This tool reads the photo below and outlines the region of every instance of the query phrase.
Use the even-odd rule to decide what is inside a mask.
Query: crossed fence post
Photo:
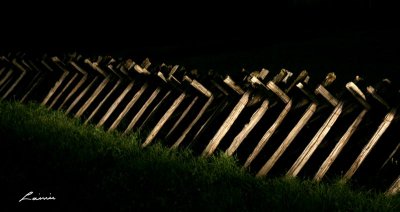
[[[265,113],[268,109],[268,105],[270,104],[270,98],[266,97],[263,101],[261,105],[254,113],[251,117],[250,121],[244,127],[240,133],[236,136],[226,152],[227,155],[232,155],[250,132],[260,120]],[[276,84],[283,80],[290,73],[283,69],[275,78],[270,81],[265,85],[263,83],[260,78],[256,75],[257,76],[251,76],[250,82],[256,86],[258,86],[262,89],[266,91],[270,91],[276,95],[283,103],[288,104],[290,99]]]
[[[212,139],[210,141],[202,153],[202,156],[208,156],[212,154],[215,150],[221,141],[222,139],[229,130],[233,124],[245,107],[249,100],[251,92],[253,92],[251,90],[245,91],[238,85],[234,82],[232,78],[228,75],[224,80],[226,84],[240,95],[241,95],[241,98],[233,109]]]
[[[259,177],[267,175],[272,168],[288,147],[303,128],[307,123],[315,112],[318,105],[317,99],[314,93],[308,91],[302,83],[298,83],[296,86],[303,92],[305,93],[307,97],[311,100],[311,103],[306,110],[304,114],[294,127],[274,153],[262,167],[255,176]],[[328,75],[322,84],[326,86],[330,85],[336,77],[329,74]]]
[[[394,106],[392,106],[383,119],[381,123],[378,127],[378,128],[364,147],[358,156],[349,169],[345,174],[342,179],[343,182],[347,182],[355,173],[362,164],[363,163],[365,159],[388,128],[391,124],[397,111],[398,105]],[[379,100],[377,101],[385,101],[378,94],[374,92],[376,90],[371,86],[370,85],[368,91],[374,96]],[[385,103],[383,104],[386,106],[389,104]]]
[[[188,76],[185,76],[184,80],[188,82],[191,85],[203,95],[209,99],[207,101],[200,110],[196,117],[188,126],[182,133],[181,135],[172,146],[173,149],[178,147],[183,141],[186,137],[189,132],[193,127],[200,119],[206,111],[209,106],[210,106],[214,99],[214,97],[210,90],[205,87],[199,82],[197,80],[189,78]]]
[[[341,152],[352,136],[362,121],[365,115],[371,108],[370,104],[366,102],[366,99],[364,93],[358,87],[354,82],[350,82],[346,84],[346,88],[352,95],[356,99],[358,103],[362,105],[363,109],[348,128],[346,132],[342,136],[335,146],[331,152],[322,164],[319,169],[315,175],[313,179],[317,181],[320,181],[329,169],[338,156]]]
[[[287,98],[282,98],[286,96],[287,95],[282,95],[283,92],[277,89],[273,86],[270,86],[274,84],[270,84],[269,88],[274,88],[271,90],[283,103],[287,103],[273,124],[264,134],[253,150],[247,158],[243,166],[245,168],[249,167],[252,162],[257,156],[268,142],[271,137],[275,132],[281,124],[286,117],[290,110],[291,110],[293,103],[292,99],[287,100]],[[302,71],[299,75],[293,82],[285,91],[286,92],[283,93],[288,94],[295,85],[306,78],[308,74],[307,71]]]
[[[295,86],[305,93],[310,103],[307,109],[277,149],[255,176],[265,176],[274,166],[277,161],[311,118],[321,102],[317,101],[317,95],[322,97],[329,105],[333,106],[333,110],[287,172],[286,176],[297,176],[304,168],[323,141],[335,124],[344,114],[344,99],[335,97],[326,87],[334,80],[327,79],[312,92],[306,89],[306,72],[301,74],[287,89],[281,89],[278,83],[287,79],[285,75],[278,75],[266,83],[262,82],[267,75],[266,69],[260,73],[254,72],[247,76],[247,83],[238,85],[230,76],[223,79],[222,85],[213,80],[203,81],[181,71],[178,66],[164,67],[164,71],[152,72],[148,70],[150,63],[148,59],[139,65],[130,60],[117,61],[109,57],[98,57],[97,61],[93,59],[85,59],[80,55],[74,54],[62,59],[55,57],[32,60],[23,53],[0,58],[0,99],[15,99],[22,102],[35,98],[34,93],[40,89],[49,89],[44,98],[40,97],[41,104],[52,109],[66,109],[65,113],[80,117],[85,117],[85,123],[89,122],[105,103],[113,95],[117,97],[106,110],[96,126],[103,126],[106,121],[110,122],[109,131],[117,129],[147,91],[152,88],[150,96],[138,110],[125,130],[125,134],[138,126],[140,119],[145,118],[142,127],[148,120],[156,120],[156,124],[142,145],[144,147],[150,144],[157,136],[165,134],[167,139],[177,136],[170,148],[178,148],[189,137],[196,141],[229,104],[226,99],[232,91],[241,97],[236,104],[203,151],[202,156],[211,155],[228,132],[234,123],[239,122],[245,108],[255,102],[261,103],[248,120],[234,137],[232,142],[225,151],[227,155],[233,155],[274,103],[281,102],[285,105],[273,124],[268,129],[246,161],[243,167],[248,167],[278,128],[291,110],[293,103],[289,91]],[[366,90],[371,98],[375,100],[387,110],[384,117],[364,146],[343,177],[342,182],[348,182],[363,164],[381,138],[396,119],[397,104],[391,103],[387,97],[381,95],[375,87],[368,86]],[[335,145],[314,176],[314,180],[320,181],[324,176],[363,121],[371,106],[362,90],[353,82],[348,82],[346,88],[358,102],[349,106],[362,105],[361,110]],[[400,188],[400,175],[385,193],[391,195],[399,192]],[[176,91],[178,94],[161,117],[154,117],[155,112],[169,102]],[[391,152],[381,168],[400,150],[399,143]],[[153,80],[154,74],[163,84],[152,86],[148,80]],[[174,120],[169,129],[162,131],[168,120]],[[155,101],[157,103],[150,113],[144,117]],[[183,126],[188,117],[193,117],[187,126]],[[122,109],[115,117],[110,114],[117,112],[117,107]],[[155,100],[165,91],[160,101]],[[264,91],[259,97],[255,91]],[[194,137],[188,134],[196,129]],[[203,99],[205,104],[197,106]],[[200,111],[193,116],[194,109]],[[188,104],[182,102],[189,98]],[[52,86],[48,86],[50,77]],[[91,114],[87,119],[84,114]],[[121,92],[116,94],[118,87]],[[249,84],[254,87],[248,89]],[[135,91],[134,86],[140,88]],[[222,86],[229,86],[229,90]],[[88,110],[96,106],[93,111]],[[101,102],[95,104],[96,100]]]
[[[308,161],[317,148],[321,143],[330,130],[331,128],[339,117],[343,110],[343,101],[338,101],[323,85],[319,85],[316,90],[316,93],[321,94],[327,101],[331,106],[335,107],[331,114],[326,120],[300,155],[286,174],[287,176],[291,176],[293,177],[297,175]]]
[[[142,144],[142,147],[145,147],[149,145],[155,138],[161,129],[167,121],[183,101],[188,94],[187,94],[185,90],[182,90],[181,83],[179,80],[175,78],[174,73],[178,70],[179,66],[174,66],[176,67],[172,68],[168,75],[166,79],[174,88],[178,89],[180,94],[179,95],[157,123],[156,125],[151,131],[145,140]],[[161,72],[158,74],[162,74]]]
[[[7,72],[6,79],[5,83],[4,83],[3,87],[0,88],[0,94],[3,89],[5,91],[1,98],[1,99],[5,99],[15,90],[17,86],[23,79],[27,74],[28,71],[20,64],[17,62],[16,58],[15,58],[10,61],[9,72]],[[15,68],[19,69],[20,73],[16,73],[14,77],[16,77],[13,84],[12,84],[8,87],[7,85],[13,81],[13,78],[9,78],[9,75],[10,77],[12,73],[14,73]],[[3,57],[2,59],[4,60],[8,60],[7,59]]]

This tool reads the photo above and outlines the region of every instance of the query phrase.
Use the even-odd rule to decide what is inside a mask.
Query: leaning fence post
[[[398,193],[399,191],[400,193],[400,175],[393,183],[390,187],[385,193],[387,196],[392,195],[394,195]]]
[[[50,90],[46,96],[43,100],[41,104],[42,105],[47,105],[48,102],[60,87],[61,85],[69,74],[70,73],[68,70],[64,69],[62,69],[62,74],[58,80],[56,81],[54,85]],[[43,60],[40,62],[48,69],[52,72],[55,72],[53,68],[52,68]]]
[[[149,145],[153,140],[159,132],[166,122],[179,106],[185,98],[187,94],[184,90],[175,100],[169,108],[161,118],[156,125],[152,130],[142,145],[142,147],[145,147]],[[176,83],[180,85],[180,83],[173,75],[173,74],[177,69],[178,68],[174,68],[170,73],[168,77],[168,81],[172,83]]]
[[[74,72],[74,73],[71,79],[70,78],[68,82],[65,83],[67,84],[63,86],[62,89],[49,105],[49,108],[53,108],[54,105],[58,102],[60,98],[64,93],[72,84],[79,75],[78,72]],[[66,71],[70,72],[69,71],[58,57],[54,57],[53,56],[52,61],[59,69]]]
[[[396,113],[397,107],[393,108],[387,113],[382,122],[375,133],[364,147],[363,149],[357,158],[353,163],[352,165],[343,177],[342,180],[345,182],[349,180],[354,174],[361,165],[362,164],[364,160],[373,148],[378,141],[379,139],[390,125]]]
[[[69,63],[84,76],[81,79],[69,93],[68,95],[60,105],[58,108],[59,109],[61,109],[66,103],[77,91],[87,80],[88,78],[88,73],[77,65],[75,62],[71,61]]]
[[[251,92],[250,90],[249,90],[245,92],[229,77],[231,76],[227,76],[223,81],[239,94],[243,95],[242,96],[225,121],[211,140],[202,153],[202,156],[208,156],[212,154],[215,150],[236,119],[237,119],[240,114],[245,107],[249,99]]]
[[[319,169],[315,175],[313,179],[317,181],[320,181],[329,169],[330,167],[336,159],[347,143],[362,121],[366,113],[369,111],[370,107],[369,103],[366,102],[365,96],[357,86],[356,84],[352,83],[348,83],[346,87],[346,88],[353,96],[364,108],[359,114],[347,130],[342,136],[329,155],[322,164]]]
[[[240,133],[236,136],[226,152],[227,155],[232,155],[250,132],[255,126],[259,121],[268,109],[268,105],[270,104],[270,98],[265,98],[261,105],[252,116],[249,122],[244,127]],[[283,77],[289,75],[285,69],[278,74],[283,76],[279,79],[273,78],[276,79],[269,82],[265,85],[255,76],[251,76],[250,82],[256,86],[260,86],[263,89],[267,91],[271,91],[274,93],[286,104],[290,101],[290,98],[276,85],[279,81],[283,80]]]
[[[123,99],[132,88],[134,83],[132,80],[125,88],[121,94],[118,97],[107,111],[100,120],[97,124],[96,126],[98,127],[103,125],[111,115],[117,107],[122,101]]]
[[[204,131],[218,116],[223,111],[224,111],[229,104],[228,97],[229,97],[229,93],[224,87],[219,84],[219,81],[217,81],[213,79],[210,80],[212,86],[220,93],[222,100],[220,104],[218,104],[217,108],[212,112],[204,122],[200,128],[195,134],[189,146],[192,146],[197,142],[201,135]],[[236,91],[232,90],[233,91],[237,94]],[[213,95],[216,97],[219,95]]]
[[[278,128],[281,124],[291,109],[293,104],[293,102],[291,98],[286,104],[284,108],[279,115],[273,124],[264,134],[252,152],[247,158],[243,166],[245,168],[249,167],[252,162],[257,156],[261,151]],[[306,78],[308,74],[307,71],[302,71],[299,75],[293,82],[285,91],[285,93],[289,93],[292,88],[298,83]],[[285,103],[285,98],[279,97],[282,92],[274,92],[274,90],[272,90],[277,97],[283,102]]]
[[[133,97],[128,103],[123,110],[114,121],[108,130],[108,131],[113,130],[116,128],[125,116],[137,101],[148,87],[149,86],[148,82],[145,82],[141,87],[139,91],[137,91]],[[148,70],[147,72],[148,66],[144,67],[143,68],[138,65],[134,65],[135,68],[133,68],[141,74],[144,75],[150,75],[150,73]]]
[[[304,85],[302,83],[298,83],[297,86],[300,90],[306,94],[312,101],[312,102],[306,110],[304,114],[288,135],[284,140],[282,143],[274,153],[259,171],[256,175],[258,177],[264,176],[268,174],[277,161],[282,155],[295,138],[307,123],[312,116],[316,110],[318,103],[314,94],[305,89],[304,90]],[[332,83],[335,78],[329,75],[327,77],[322,84],[326,86]]]
[[[186,81],[195,89],[202,95],[208,98],[207,102],[205,103],[195,118],[185,129],[177,140],[171,147],[173,149],[178,147],[192,128],[199,120],[205,112],[206,110],[213,101],[214,97],[210,90],[209,90],[201,84],[201,83],[194,79],[192,79],[188,76],[184,76],[184,81]]]
[[[308,161],[317,148],[328,133],[342,112],[343,108],[343,101],[338,102],[338,100],[334,97],[321,85],[315,90],[322,95],[331,105],[335,107],[331,114],[326,120],[312,139],[301,154],[297,159],[289,170],[285,175],[295,177],[301,170]]]

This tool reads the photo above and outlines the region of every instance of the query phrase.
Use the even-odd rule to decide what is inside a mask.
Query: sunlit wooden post
[[[226,151],[226,155],[232,155],[250,132],[261,119],[264,115],[267,110],[271,100],[267,98],[263,100],[263,101],[260,107],[255,112],[252,116],[248,124],[246,124],[242,130],[234,139],[232,143]],[[275,80],[269,81],[265,86],[260,80],[257,76],[252,76],[250,81],[254,86],[258,86],[266,91],[270,91],[275,94],[276,94],[278,98],[286,104],[290,101],[290,99],[285,92],[280,89],[276,84],[280,82],[289,72],[282,71],[277,75],[283,75],[274,77]]]
[[[296,85],[312,102],[306,110],[304,114],[294,127],[287,136],[278,148],[274,153],[263,166],[255,176],[259,177],[267,175],[272,168],[288,147],[303,128],[307,123],[315,112],[317,108],[318,104],[315,94],[309,91],[305,89],[304,85],[301,82]],[[333,75],[329,74],[321,85],[328,86],[337,78]]]
[[[96,81],[100,79],[102,77],[104,78],[101,83],[97,86],[94,92],[89,96],[85,102],[78,110],[75,115],[75,117],[80,117],[83,113],[90,105],[103,89],[110,80],[110,74],[99,67],[97,62],[92,62],[88,59],[84,59],[84,63],[89,65],[94,72],[95,76],[94,77],[86,87],[87,88],[83,89],[71,104],[68,108],[66,112],[70,114],[71,111],[86,94],[89,90],[90,88],[94,86]],[[75,62],[70,60],[70,64],[76,69],[81,71],[79,72],[83,72],[87,74],[83,75],[86,77],[85,82],[88,77],[88,73],[84,70],[83,71],[82,67]]]
[[[149,84],[148,82],[145,82],[141,87],[139,91],[137,91],[130,101],[128,103],[123,110],[114,121],[108,130],[108,131],[113,130],[115,129],[126,115],[137,101],[142,95],[147,88],[148,88]],[[134,67],[134,68],[139,74],[148,76],[149,74],[150,76],[150,72],[147,70],[150,65],[150,62],[149,62],[143,67],[142,67],[136,64]]]
[[[135,126],[139,120],[148,108],[153,102],[159,94],[161,92],[161,88],[162,87],[158,86],[156,88],[149,97],[141,108],[135,115],[132,119],[127,128],[125,129],[124,134],[125,134],[132,130]],[[159,101],[162,102],[163,100]],[[159,77],[159,75],[156,76]],[[169,92],[168,93],[169,95]]]
[[[397,106],[396,108],[393,108],[387,113],[382,122],[374,134],[369,141],[364,147],[359,155],[352,165],[343,177],[342,180],[345,182],[349,180],[354,174],[360,166],[376,144],[380,138],[384,133],[388,127],[389,127],[393,120],[397,110]]]
[[[366,102],[366,98],[362,91],[359,89],[357,85],[352,82],[348,82],[350,83],[347,83],[346,88],[353,96],[363,107],[364,108],[355,119],[344,134],[343,135],[335,146],[329,155],[322,164],[319,169],[315,175],[313,179],[317,181],[320,181],[329,169],[338,156],[341,152],[364,118],[365,114],[369,111],[370,107],[369,103]]]
[[[219,117],[219,113],[220,115],[226,108],[230,103],[228,100],[229,96],[230,98],[230,94],[228,91],[224,86],[220,84],[219,80],[212,79],[210,80],[211,84],[209,84],[215,88],[214,94],[219,93],[218,95],[213,95],[216,96],[221,95],[220,99],[220,103],[216,104],[218,105],[214,111],[208,117],[201,126],[199,130],[195,133],[191,142],[189,145],[192,145],[197,142],[200,137],[212,122]],[[234,89],[230,89],[236,94],[238,93]]]
[[[215,150],[223,138],[245,107],[247,103],[249,100],[251,92],[250,90],[246,91],[246,92],[231,79],[228,75],[224,80],[224,82],[239,94],[242,95],[240,99],[229,115],[226,119],[225,121],[214,136],[210,141],[202,153],[202,156],[208,156],[212,154]]]
[[[74,117],[80,117],[88,108],[99,95],[105,88],[107,84],[112,83],[116,75],[117,80],[114,85],[111,89],[97,106],[91,113],[87,119],[85,120],[84,124],[86,124],[90,121],[103,105],[119,86],[122,82],[123,79],[127,79],[132,81],[132,79],[124,68],[129,70],[136,64],[132,60],[128,59],[124,62],[124,66],[123,66],[118,70],[114,70],[112,64],[108,63],[107,66],[111,71],[112,73],[104,71],[101,67],[100,69],[98,62],[93,62],[88,59],[85,59],[84,62],[90,66],[90,67],[101,75],[105,77],[92,94],[77,112]],[[113,59],[110,60],[113,61]]]
[[[58,108],[59,109],[63,108],[63,107],[66,103],[77,91],[87,80],[88,78],[88,74],[85,70],[78,66],[75,62],[71,61],[69,63],[71,64],[73,68],[74,68],[80,73],[83,75],[79,81],[75,86],[69,93],[62,103],[60,105]]]
[[[186,84],[185,92],[190,93],[195,93],[195,97],[193,98],[191,102],[181,114],[180,116],[166,135],[167,140],[171,134],[177,127],[187,115],[192,108],[198,100],[200,96],[197,94],[203,95],[209,98],[211,97],[211,93],[202,85],[196,80],[192,80],[189,76],[185,75],[183,78],[182,83]],[[193,92],[193,90],[198,91],[197,93]]]
[[[400,175],[393,183],[390,187],[385,193],[386,195],[391,196],[396,194],[400,192]]]
[[[182,142],[193,127],[200,119],[205,112],[208,107],[210,106],[214,99],[214,97],[210,90],[203,86],[201,83],[194,79],[192,79],[187,76],[185,76],[184,80],[190,83],[191,87],[192,86],[208,99],[199,112],[196,117],[188,126],[183,132],[181,136],[178,139],[172,146],[171,148],[174,149],[178,147]]]
[[[171,83],[176,83],[175,78],[170,78],[169,80],[168,76],[176,72],[176,70],[180,67],[177,65],[174,66],[170,69],[166,64],[162,64],[159,69],[156,75],[157,75],[158,79],[157,80],[162,82],[163,83],[167,84],[173,82]],[[139,128],[143,128],[153,117],[156,112],[160,110],[160,108],[162,105],[168,98],[172,93],[172,89],[168,89],[166,93],[164,93],[162,98],[161,99],[146,117],[142,123],[141,124]],[[143,110],[140,110],[141,113],[136,114],[129,125],[125,133],[133,127],[139,119],[142,114],[153,101],[156,97],[162,90],[162,86],[157,86],[157,87],[153,92],[151,96],[146,102],[146,107],[143,108]]]
[[[125,88],[121,94],[118,97],[107,111],[100,120],[97,124],[96,126],[98,127],[103,125],[111,115],[117,107],[120,104],[127,94],[132,88],[134,84],[134,83],[132,80]]]
[[[249,167],[252,162],[257,156],[268,142],[271,137],[275,132],[281,124],[291,109],[293,104],[292,99],[288,99],[290,100],[286,102],[287,98],[283,98],[283,96],[281,96],[282,91],[278,90],[272,90],[272,91],[283,103],[287,103],[273,124],[264,134],[254,149],[247,158],[243,166],[245,168]],[[308,75],[307,71],[303,70],[298,76],[284,92],[287,95],[296,84],[305,79]]]
[[[172,104],[161,118],[156,125],[149,134],[142,145],[142,147],[146,147],[147,146],[152,142],[159,132],[164,125],[171,116],[183,101],[187,95],[188,94],[184,91],[180,91],[180,95],[176,98]],[[181,86],[181,82],[177,79],[175,78],[174,74],[177,70],[178,68],[176,65],[171,71],[167,79],[168,82],[173,84],[176,87],[180,88]]]
[[[324,86],[320,85],[316,88],[316,92],[322,96],[335,108],[315,135],[309,143],[304,150],[291,167],[285,175],[293,177],[297,175],[308,161],[312,155],[328,133],[342,112],[343,108],[343,103],[341,100],[340,102],[327,90],[326,90]]]

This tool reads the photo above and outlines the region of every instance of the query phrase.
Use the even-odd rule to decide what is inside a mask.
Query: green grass
[[[138,133],[124,137],[117,132],[109,133],[90,125],[84,127],[79,119],[72,119],[57,111],[50,111],[35,104],[23,105],[18,103],[0,102],[0,133],[1,137],[0,158],[0,190],[9,209],[28,209],[34,207],[40,208],[44,207],[58,210],[75,211],[102,209],[117,211],[144,211],[156,209],[178,211],[263,211],[286,211],[290,210],[311,211],[400,211],[400,195],[389,197],[370,191],[352,190],[349,186],[338,183],[329,184],[295,179],[258,179],[241,169],[233,158],[220,154],[207,158],[194,157],[189,150],[171,151],[160,144],[156,144],[144,149],[139,148],[143,137]],[[28,201],[18,202],[29,190],[44,195],[50,194],[56,197],[56,201]]]

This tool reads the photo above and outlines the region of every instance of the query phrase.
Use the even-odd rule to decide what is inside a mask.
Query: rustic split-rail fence
[[[370,84],[357,75],[343,86],[335,85],[336,73],[329,73],[319,81],[306,71],[294,73],[284,69],[274,72],[264,69],[249,72],[244,70],[229,74],[221,74],[212,71],[200,72],[196,69],[190,70],[178,65],[159,64],[153,65],[148,58],[139,64],[129,58],[114,58],[110,56],[84,57],[76,53],[59,56],[32,56],[21,53],[11,53],[0,58],[0,99],[24,102],[34,101],[50,109],[60,110],[73,117],[81,118],[85,124],[90,123],[109,131],[117,130],[125,134],[141,130],[146,136],[142,144],[143,148],[159,141],[171,148],[190,148],[196,154],[206,157],[220,151],[227,155],[237,157],[238,161],[244,168],[258,177],[273,176],[303,177],[319,181],[339,178],[344,182],[351,180],[362,185],[374,185],[390,196],[400,191],[400,165],[398,160],[400,155],[399,124],[399,90],[390,79],[378,79]]]

